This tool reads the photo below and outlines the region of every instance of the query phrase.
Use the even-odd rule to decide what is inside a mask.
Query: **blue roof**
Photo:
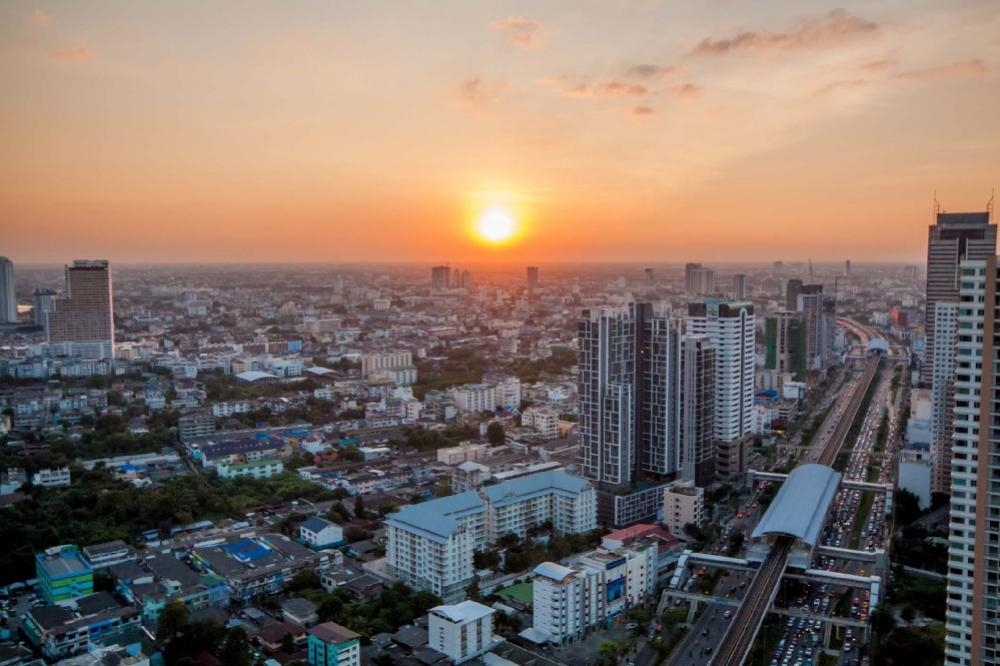
[[[334,524],[318,516],[314,516],[301,523],[300,526],[311,532],[320,532],[327,527],[335,525]]]
[[[440,542],[447,541],[459,524],[456,519],[484,511],[485,507],[477,492],[473,490],[412,505],[408,505],[387,517],[386,524],[396,525],[410,531],[415,531]]]
[[[265,557],[271,553],[269,549],[248,538],[244,538],[228,544],[221,546],[221,549],[237,559],[244,562],[256,560]]]
[[[794,537],[810,545],[815,546],[830,506],[836,494],[842,475],[826,465],[806,464],[795,468],[789,475],[781,487],[773,501],[753,532],[752,537],[756,539],[768,535],[785,535]]]
[[[522,500],[528,496],[547,493],[555,491],[571,495],[575,495],[587,488],[590,484],[587,480],[567,473],[563,471],[547,471],[510,480],[503,483],[482,488],[482,492],[487,495],[491,504],[495,506],[502,506],[508,503]]]

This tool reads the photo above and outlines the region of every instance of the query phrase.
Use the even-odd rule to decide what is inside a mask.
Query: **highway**
[[[791,538],[781,537],[774,544],[770,552],[751,582],[741,606],[723,638],[715,657],[709,663],[721,666],[733,666],[744,663],[752,647],[764,615],[769,607],[785,569],[792,542]],[[868,360],[840,421],[817,462],[829,466],[833,465],[860,410],[872,381],[876,374],[881,359],[877,356]]]

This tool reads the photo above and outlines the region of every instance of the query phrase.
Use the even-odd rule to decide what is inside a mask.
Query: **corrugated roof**
[[[786,535],[794,537],[812,546],[816,545],[819,534],[841,479],[841,474],[826,465],[806,464],[795,468],[789,475],[781,487],[772,503],[753,532],[752,537],[756,539],[768,535]]]
[[[533,569],[534,574],[556,581],[561,581],[575,574],[575,570],[558,564],[553,562],[544,562]]]
[[[589,486],[589,482],[585,479],[560,471],[553,470],[530,475],[514,479],[492,486],[481,488],[494,506],[502,506],[507,503],[521,500],[531,495],[555,491],[575,495]]]
[[[401,508],[398,512],[387,517],[386,524],[396,525],[410,531],[415,531],[436,540],[445,541],[451,536],[458,524],[456,518],[474,514],[485,510],[484,504],[476,492],[471,490],[465,492]]]

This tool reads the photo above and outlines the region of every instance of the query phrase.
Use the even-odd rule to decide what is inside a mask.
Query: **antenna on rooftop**
[[[986,207],[986,211],[990,219],[992,219],[995,197],[995,186],[991,191],[991,196],[987,203]]]
[[[935,189],[933,197],[934,211],[935,217],[942,212],[941,206],[937,199],[936,195],[936,191]]]

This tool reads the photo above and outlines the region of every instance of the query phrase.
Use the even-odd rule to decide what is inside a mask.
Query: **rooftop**
[[[429,612],[444,618],[454,623],[474,621],[486,616],[491,615],[494,611],[489,607],[471,600],[467,600],[460,603],[452,605],[443,605],[432,608]]]
[[[806,464],[796,468],[789,474],[766,512],[752,533],[752,538],[756,539],[769,535],[785,535],[794,537],[814,547],[841,479],[841,474],[826,465]]]
[[[309,630],[309,633],[326,643],[342,644],[360,638],[358,634],[340,625],[333,622],[326,622],[316,626]]]
[[[533,573],[539,576],[558,582],[562,582],[578,573],[573,569],[558,564],[553,562],[545,562],[533,568]]]

